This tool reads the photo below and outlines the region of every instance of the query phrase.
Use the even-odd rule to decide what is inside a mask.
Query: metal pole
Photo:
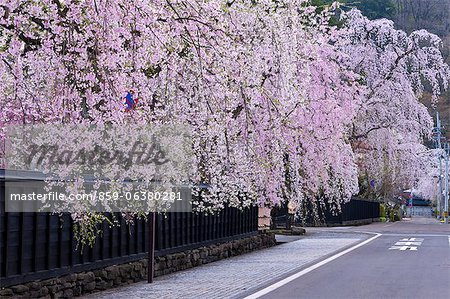
[[[151,212],[149,213],[148,226],[149,230],[148,239],[148,264],[147,271],[148,269],[147,277],[148,283],[152,283],[154,278],[154,262],[155,240],[155,226],[156,214],[155,212]]]
[[[442,169],[442,156],[440,152],[439,155],[439,193],[438,191],[439,197],[439,218],[442,217],[443,209],[443,204],[442,204],[444,200],[443,197],[443,186],[442,182],[443,178]]]
[[[446,143],[445,148],[445,171],[444,182],[445,186],[444,203],[444,223],[448,225],[448,218],[449,220],[448,214],[449,194],[449,145],[450,144]]]
[[[413,216],[413,209],[414,211],[413,206],[413,188],[411,187],[409,199],[410,213],[410,218],[414,217]]]
[[[438,201],[438,211],[439,217],[438,215],[439,220],[442,217],[443,213],[443,200],[444,200],[442,195],[443,189],[442,181],[443,177],[442,170],[442,156],[440,152],[441,146],[441,124],[439,116],[439,112],[436,112],[436,134],[437,134],[436,138],[437,143],[437,147],[439,150],[439,154],[438,152],[439,158],[439,189],[438,196],[439,194]]]
[[[436,201],[437,201],[436,218],[439,219],[440,219],[441,203],[441,196],[438,191]],[[438,177],[438,182],[440,181],[440,177]],[[437,184],[438,186],[439,188],[439,183]]]

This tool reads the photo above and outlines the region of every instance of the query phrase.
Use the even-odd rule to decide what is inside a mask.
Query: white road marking
[[[421,242],[425,239],[421,238],[411,238],[407,239],[409,238],[405,238],[400,241],[416,241]]]
[[[414,237],[410,238],[404,238],[397,242],[392,246],[388,249],[390,250],[394,250],[407,251],[407,250],[412,251],[417,251],[418,249],[417,245],[418,246],[420,246],[424,240],[423,238],[417,238]]]
[[[450,236],[448,236],[449,245],[450,247]]]
[[[400,242],[396,242],[395,245],[399,246],[403,246],[405,245],[410,246],[412,245],[419,246],[423,243],[421,242],[409,242],[411,241],[406,242],[398,241]]]
[[[413,246],[392,246],[388,249],[391,250],[397,250],[404,251],[408,250],[413,251],[417,251],[417,247]]]
[[[441,234],[413,234],[414,236],[421,237],[444,237],[447,235]],[[383,236],[395,236],[402,237],[411,236],[411,234],[407,234],[391,233],[383,233]]]
[[[259,291],[244,298],[245,299],[255,299],[265,295],[298,278],[326,264],[354,250],[374,240],[383,234],[376,233],[376,235],[354,246],[336,254],[324,260],[298,272],[290,276],[267,287]]]

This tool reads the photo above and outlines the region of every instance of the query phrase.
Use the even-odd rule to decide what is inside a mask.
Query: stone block
[[[29,287],[24,285],[16,285],[11,287],[12,291],[16,294],[20,294],[18,295],[24,294],[24,293],[29,291]]]
[[[82,294],[82,290],[81,286],[76,286],[72,288],[73,292],[73,295],[76,296],[80,296]]]
[[[130,264],[123,264],[125,265],[120,265],[119,268],[120,275],[123,277],[129,277],[131,272],[132,272],[132,265]]]
[[[292,235],[302,235],[306,233],[306,230],[302,227],[293,226],[291,227]]]
[[[112,287],[113,285],[113,281],[108,281],[110,282],[104,281],[103,281],[96,283],[95,289],[96,288],[98,290],[105,290]]]
[[[165,260],[160,260],[159,262],[155,262],[154,266],[154,270],[162,270],[167,268],[169,266],[167,265]],[[167,264],[169,262],[168,260]]]
[[[120,276],[116,277],[113,281],[114,285],[117,286],[122,284],[122,278]]]
[[[106,278],[110,280],[112,280],[116,279],[119,274],[119,270],[117,266],[110,266],[106,268],[105,267],[106,274]]]
[[[138,261],[137,263],[133,263],[133,269],[138,272],[139,272],[141,271],[143,267],[142,264],[141,265]]]
[[[29,292],[29,297],[43,297],[49,294],[49,291],[47,287],[45,285],[38,290],[33,291]]]
[[[6,288],[7,289],[0,290],[0,296],[3,297],[9,296],[13,296],[14,293],[12,289]]]
[[[59,284],[61,285],[53,285],[48,287],[49,291],[51,294],[55,294],[62,290],[63,289],[63,285]]]
[[[211,246],[209,253],[209,255],[215,256],[219,255],[220,248],[217,248],[219,247],[212,245],[214,246]]]
[[[72,274],[67,275],[64,277],[66,281],[71,282],[75,282],[77,279],[77,274],[74,273]]]
[[[41,284],[37,282],[32,282],[26,285],[30,288],[29,289],[33,291],[38,290],[41,288]]]
[[[93,272],[95,276],[100,278],[103,279],[107,278],[107,274],[108,274],[106,270],[104,269],[100,269],[102,270],[96,270]]]
[[[89,292],[94,290],[96,286],[96,282],[94,281],[86,283],[83,287],[83,291],[85,291]]]
[[[63,295],[66,298],[72,298],[74,295],[74,293],[72,289],[66,289],[68,290],[64,290]]]

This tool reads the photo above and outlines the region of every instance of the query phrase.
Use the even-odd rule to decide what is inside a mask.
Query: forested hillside
[[[450,63],[450,0],[392,0],[388,1],[380,0],[369,0],[363,2],[389,2],[394,8],[393,12],[385,17],[393,19],[399,29],[409,32],[420,29],[424,29],[437,35],[442,39],[443,43],[442,53],[445,58],[447,63]],[[446,136],[450,139],[450,93],[448,90],[440,99],[436,108],[441,113],[445,127]],[[424,101],[430,109],[430,113],[435,111],[425,97]]]
[[[397,28],[405,31],[409,33],[416,30],[424,29],[439,36],[443,42],[443,46],[441,50],[446,62],[450,64],[450,0],[365,0],[361,1],[345,0],[340,0],[344,5],[344,9],[349,9],[352,7],[356,7],[362,11],[362,13],[371,19],[386,18],[393,20]],[[437,110],[439,111],[443,119],[444,128],[447,138],[450,138],[450,90],[442,95],[435,108],[431,101],[427,93],[421,101],[429,108],[430,113],[434,116]],[[311,0],[314,4],[319,6],[325,4],[335,2],[331,0]]]

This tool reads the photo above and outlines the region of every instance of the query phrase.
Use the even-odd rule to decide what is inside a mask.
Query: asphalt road
[[[279,286],[273,285],[261,290],[257,297],[266,298],[356,298],[450,298],[450,225],[438,224],[434,219],[424,218],[413,218],[412,220],[393,223],[379,223],[358,227],[334,229],[344,231],[362,231],[382,234],[371,241],[310,271],[291,281]]]

